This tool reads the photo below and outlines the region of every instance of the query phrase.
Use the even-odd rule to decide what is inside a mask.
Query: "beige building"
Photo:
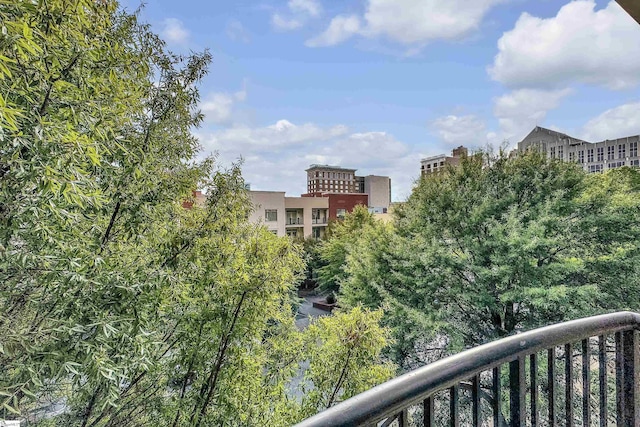
[[[325,197],[286,197],[284,192],[260,191],[249,191],[250,196],[254,209],[249,219],[251,222],[263,224],[271,231],[279,236],[286,236],[304,238],[312,237],[320,239],[324,237],[329,218],[328,211],[329,200]]]
[[[391,182],[390,177],[370,175],[364,177],[364,193],[368,195],[368,206],[371,211],[375,213],[386,213],[391,203]]]
[[[425,158],[421,160],[421,175],[424,176],[444,170],[447,165],[457,166],[462,158],[468,156],[468,150],[464,146],[460,146],[453,150],[452,151],[452,156],[447,156],[446,154],[442,154]]]
[[[306,170],[307,174],[307,194],[314,194],[327,192],[334,193],[357,193],[356,184],[355,169],[351,169],[334,166],[313,164]]]

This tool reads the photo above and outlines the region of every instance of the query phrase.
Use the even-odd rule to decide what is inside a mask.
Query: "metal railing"
[[[553,426],[595,425],[640,426],[640,342],[639,337],[640,313],[620,312],[561,323],[519,334],[471,349],[420,368],[366,391],[299,423],[296,427],[347,426],[424,426],[447,425],[454,427],[464,425],[501,427],[506,426]]]
[[[315,224],[326,224],[327,222],[327,218],[325,217],[321,218],[312,218],[312,223]]]
[[[301,218],[287,218],[287,222],[286,225],[302,225],[303,223],[303,219]]]

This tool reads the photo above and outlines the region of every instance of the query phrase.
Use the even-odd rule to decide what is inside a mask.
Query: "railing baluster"
[[[450,388],[450,418],[451,416],[450,425],[452,427],[459,427],[460,423],[459,422],[459,385],[456,385]]]
[[[615,357],[616,379],[616,421],[618,426],[623,426],[624,402],[623,375],[624,366],[623,363],[623,337],[621,332],[615,332]]]
[[[566,427],[574,427],[573,398],[574,391],[573,376],[573,345],[570,343],[565,345],[565,381],[566,385],[565,392],[566,390],[565,399],[565,409]]]
[[[640,425],[640,355],[638,333],[635,329],[623,333],[624,372],[623,389],[624,387],[624,421],[626,426],[636,426]]]
[[[481,417],[480,394],[480,378],[479,374],[474,376],[472,382],[472,408],[473,426],[477,427],[481,425]]]
[[[525,366],[525,360],[522,356],[510,363],[510,406],[511,426],[514,427],[526,426],[526,389]]]
[[[493,368],[493,403],[492,407],[493,411],[493,427],[500,427],[500,419],[502,415],[501,412],[501,395],[500,372],[500,367]]]
[[[408,409],[406,407],[400,414],[398,420],[399,427],[409,427],[408,413]]]
[[[583,425],[588,426],[591,418],[590,409],[590,396],[591,392],[590,387],[590,352],[589,339],[582,340],[582,377],[583,385],[582,383],[583,391]]]
[[[423,401],[423,421],[424,427],[431,427],[435,425],[434,418],[435,413],[434,408],[434,396],[430,396]]]
[[[537,427],[539,424],[538,401],[538,383],[537,379],[538,371],[538,364],[537,353],[535,353],[530,355],[530,382],[531,392],[531,423],[532,427]]]
[[[608,393],[607,357],[606,348],[607,335],[603,335],[598,337],[599,345],[599,383],[600,397],[599,401],[600,427],[607,427],[608,415],[608,401],[607,397]]]
[[[553,347],[548,349],[548,359],[547,363],[548,367],[548,397],[549,419],[549,427],[555,427],[555,379],[556,375],[555,368],[555,347]]]

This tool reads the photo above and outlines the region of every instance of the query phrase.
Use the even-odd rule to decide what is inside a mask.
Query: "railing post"
[[[623,408],[624,413],[623,418],[625,426],[640,426],[640,351],[638,347],[639,342],[638,337],[638,333],[636,330],[624,331],[622,336],[623,346],[623,386],[624,392],[623,397],[624,401]]]
[[[510,369],[510,405],[511,427],[520,427],[526,425],[526,398],[525,359],[522,357],[519,358],[509,363]]]

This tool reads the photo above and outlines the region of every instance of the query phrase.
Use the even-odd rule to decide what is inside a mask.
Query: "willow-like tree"
[[[297,247],[287,239],[275,237],[262,228],[246,223],[250,206],[238,166],[221,171],[212,159],[194,161],[200,145],[190,131],[203,120],[198,108],[198,83],[208,70],[209,53],[174,56],[136,15],[122,11],[114,1],[76,0],[24,1],[0,1],[0,403],[3,417],[39,418],[40,424],[96,426],[174,425],[288,425],[307,414],[289,385],[306,359],[304,334],[295,329],[290,296],[303,264]],[[207,203],[187,210],[181,206],[195,188],[205,189]],[[33,409],[53,401],[63,412],[55,415]],[[377,318],[370,315],[361,327],[375,330]],[[335,401],[348,397],[350,392],[339,386]],[[373,356],[363,363],[378,366]]]

